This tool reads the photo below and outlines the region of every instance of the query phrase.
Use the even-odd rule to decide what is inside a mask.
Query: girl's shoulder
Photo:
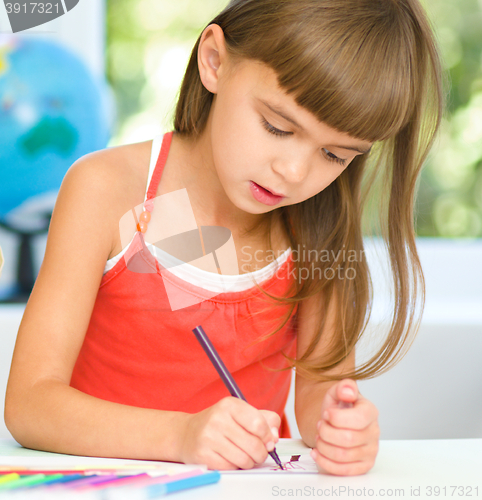
[[[148,174],[152,144],[152,140],[148,141],[112,147],[90,153],[82,157],[73,164],[66,177],[72,176],[76,178],[79,185],[90,184],[95,191],[105,193],[105,200],[108,204],[110,213],[117,212],[121,216],[133,207],[143,202]]]
[[[119,221],[123,215],[144,201],[152,146],[152,140],[144,142],[113,147],[93,152],[82,157],[73,164],[65,176],[61,190],[65,198],[84,199],[84,203],[80,204],[76,213],[81,217],[84,211],[97,219],[102,218],[106,226],[104,235],[108,238],[110,247],[109,258],[116,254],[122,249],[119,233]]]

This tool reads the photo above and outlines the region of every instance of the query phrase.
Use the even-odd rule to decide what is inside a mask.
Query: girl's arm
[[[7,389],[5,408],[5,422],[13,437],[25,447],[67,454],[205,463],[212,468],[248,468],[267,457],[267,447],[274,438],[271,427],[279,428],[279,417],[272,412],[261,412],[242,401],[230,397],[197,414],[138,408],[101,400],[70,387],[70,378],[86,332],[106,262],[117,238],[119,218],[131,208],[143,202],[145,179],[139,180],[118,148],[88,155],[77,162],[68,172],[62,184],[52,217],[45,256],[18,332]],[[232,441],[218,437],[223,433],[236,434],[235,440],[242,444],[235,448]]]
[[[363,474],[373,467],[378,450],[379,429],[377,420],[378,412],[374,405],[360,395],[355,381],[348,379],[326,382],[316,382],[296,374],[295,387],[295,412],[299,430],[304,442],[313,449],[312,456],[316,461],[320,471],[338,475],[350,475]],[[299,307],[298,320],[297,356],[300,357],[306,350],[315,331],[320,312],[320,298],[315,296],[302,302]],[[320,356],[330,348],[331,341],[330,332],[334,331],[334,312],[337,302],[333,299],[328,306],[324,332],[310,359]],[[326,372],[327,375],[342,375],[355,369],[355,353],[353,352],[333,370]]]

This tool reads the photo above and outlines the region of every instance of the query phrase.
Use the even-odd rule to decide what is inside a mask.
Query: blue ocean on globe
[[[107,84],[94,77],[81,59],[72,52],[58,43],[38,37],[23,37],[16,35],[0,35],[0,220],[14,230],[25,231],[38,229],[45,224],[45,219],[52,210],[56,195],[67,169],[80,157],[90,152],[105,148],[110,137],[113,114],[112,98]]]

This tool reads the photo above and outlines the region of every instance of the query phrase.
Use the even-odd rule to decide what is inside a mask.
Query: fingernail
[[[353,403],[349,402],[341,401],[338,404],[339,408],[344,409],[348,408],[352,408],[353,407]]]
[[[269,452],[273,451],[273,450],[275,447],[275,443],[273,441],[269,441],[266,445],[266,447],[268,451]]]
[[[277,440],[279,439],[279,433],[277,428],[272,426],[271,431],[276,441]]]
[[[316,458],[316,453],[314,449],[313,448],[310,452],[310,455],[313,460],[317,459]]]
[[[323,417],[325,420],[329,420],[329,412],[327,411],[326,410],[323,414]]]
[[[321,425],[321,421],[318,421],[317,424],[317,428],[319,431],[319,429]],[[326,411],[325,414],[327,413]]]
[[[354,390],[350,387],[347,386],[342,389],[341,394],[348,397],[354,397],[355,395],[355,394]]]

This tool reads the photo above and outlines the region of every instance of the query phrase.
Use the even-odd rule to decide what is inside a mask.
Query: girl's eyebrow
[[[281,108],[276,105],[268,103],[265,99],[258,98],[256,99],[260,102],[273,112],[277,114],[283,118],[287,121],[291,123],[300,130],[304,131],[304,128],[296,122],[296,120],[290,116]],[[355,151],[360,153],[365,154],[369,153],[372,148],[372,145],[367,149],[362,148],[362,147],[346,145],[327,145],[326,147],[334,148],[338,148],[342,149]]]

